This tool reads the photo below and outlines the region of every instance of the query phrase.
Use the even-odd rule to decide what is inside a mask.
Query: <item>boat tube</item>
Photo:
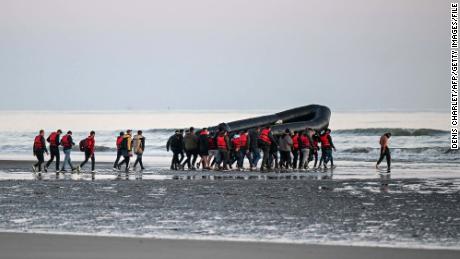
[[[259,127],[263,127],[267,125],[272,125],[272,133],[276,135],[281,134],[287,129],[294,131],[301,131],[309,128],[320,131],[328,127],[331,113],[330,109],[328,107],[319,105],[309,105],[296,108],[269,115],[223,123],[209,128],[209,130],[215,132],[221,129],[226,130],[229,132],[237,132],[243,130],[250,130]]]

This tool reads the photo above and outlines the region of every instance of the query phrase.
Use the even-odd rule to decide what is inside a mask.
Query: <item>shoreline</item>
[[[368,162],[341,161],[335,169],[328,168],[327,170],[310,168],[306,171],[273,171],[266,173],[262,173],[259,171],[239,171],[235,170],[227,171],[203,171],[200,169],[194,170],[170,170],[169,165],[169,159],[152,157],[143,162],[146,169],[142,172],[130,170],[130,175],[135,175],[146,176],[142,179],[187,179],[191,177],[193,180],[200,179],[209,179],[214,176],[218,178],[234,178],[235,180],[248,178],[279,179],[291,179],[344,180],[349,179],[362,180],[366,179],[373,180],[382,180],[384,181],[402,179],[458,179],[458,169],[455,164],[444,164],[442,168],[436,168],[436,165],[428,163],[421,164],[417,163],[396,164],[389,174],[384,165],[379,169],[375,169],[374,163]],[[4,159],[0,159],[0,180],[31,180],[36,178],[31,166],[37,162],[33,160],[26,160]],[[96,161],[96,178],[103,179],[110,179],[119,172],[113,170],[113,161]],[[83,175],[90,171],[90,161],[82,170],[82,174],[71,174],[68,167],[66,176],[74,176]],[[49,176],[56,175],[54,162],[50,167],[48,173],[43,173],[42,176]],[[72,164],[77,165],[81,161],[74,160]],[[61,172],[60,176],[65,176]],[[121,171],[122,175],[124,170]]]
[[[430,258],[459,258],[460,251],[451,249],[402,248],[354,246],[323,244],[302,244],[286,243],[239,241],[205,240],[148,238],[142,237],[117,237],[62,234],[24,233],[0,232],[0,248],[5,258],[67,258],[71,259],[88,258],[174,258],[206,259],[211,258],[261,258],[265,259],[276,258],[352,258],[356,259],[373,257],[378,258],[415,258],[419,259]]]
[[[371,248],[405,249],[418,250],[437,250],[456,251],[460,253],[460,246],[452,246],[428,245],[426,246],[418,244],[406,244],[400,246],[387,243],[380,244],[370,243],[363,241],[353,241],[347,244],[344,242],[330,241],[330,240],[322,242],[316,241],[304,241],[286,240],[263,239],[239,238],[216,236],[206,236],[202,237],[196,236],[185,237],[177,236],[165,236],[125,234],[92,233],[76,232],[29,231],[27,230],[22,231],[16,230],[0,229],[0,234],[22,234],[61,236],[89,237],[112,238],[137,239],[154,240],[167,240],[190,241],[215,242],[247,243],[252,244],[267,244],[292,245],[319,246],[348,247]]]

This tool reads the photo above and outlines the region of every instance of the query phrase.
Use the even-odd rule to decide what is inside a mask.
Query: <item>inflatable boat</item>
[[[295,108],[270,115],[268,115],[219,124],[218,126],[209,127],[209,131],[215,132],[221,129],[226,130],[229,132],[237,132],[243,130],[250,130],[259,127],[263,127],[267,125],[271,125],[273,134],[282,134],[286,129],[290,129],[292,131],[300,131],[309,128],[320,131],[328,127],[331,114],[329,107],[318,105],[309,105],[296,108]]]

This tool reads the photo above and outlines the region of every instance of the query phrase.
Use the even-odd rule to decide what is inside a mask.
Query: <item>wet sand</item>
[[[155,167],[146,171],[140,182],[136,175],[117,180],[110,163],[98,162],[96,180],[92,182],[89,174],[57,176],[53,173],[47,173],[40,182],[30,172],[31,161],[0,161],[0,229],[5,231],[51,233],[70,233],[69,235],[0,233],[0,258],[232,258],[454,258],[459,258],[460,207],[456,206],[459,199],[460,180],[456,178],[434,179],[413,178],[409,179],[382,178],[374,174],[372,179],[352,178],[340,179],[332,178],[324,173],[313,181],[304,173],[281,174],[201,172],[173,172],[166,168]],[[198,241],[203,238],[213,240],[217,239],[234,240],[244,236],[246,240],[264,240],[266,242]],[[266,243],[271,240],[341,245],[304,245],[284,243]],[[132,236],[145,238],[96,237],[108,233],[121,236]],[[204,174],[211,175],[210,179],[230,181],[202,181]],[[87,233],[88,236],[72,235],[72,233]],[[347,245],[360,243],[363,247]],[[379,246],[388,246],[400,248],[383,248]],[[176,237],[192,240],[177,240]],[[184,179],[197,181],[175,181]]]
[[[186,240],[175,240],[140,238],[106,237],[41,234],[0,233],[1,258],[18,259],[32,258],[37,259],[54,259],[107,258],[113,259],[122,258],[134,258],[138,259],[147,258],[161,258],[214,259],[226,259],[251,258],[255,259],[304,258],[313,258],[317,259],[326,258],[358,259],[363,258],[383,259],[392,258],[418,259],[439,258],[459,258],[460,251],[450,250],[411,249],[391,248],[346,246],[289,244],[249,242]]]

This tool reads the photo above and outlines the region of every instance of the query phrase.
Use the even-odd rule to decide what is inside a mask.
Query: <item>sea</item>
[[[0,111],[0,159],[21,160],[33,160],[31,147],[34,139],[40,129],[44,129],[47,134],[60,128],[64,132],[71,130],[76,143],[87,136],[90,130],[96,130],[96,149],[98,161],[112,161],[116,153],[115,140],[121,130],[131,129],[135,131],[142,130],[147,140],[146,145],[145,159],[172,156],[166,150],[166,142],[176,129],[186,129],[191,126],[198,128],[216,125],[223,122],[269,114],[270,112],[255,111],[251,112],[225,111],[145,111],[141,112],[127,111],[57,112]],[[398,163],[432,163],[440,166],[458,162],[459,154],[450,150],[449,145],[449,117],[447,113],[425,112],[333,112],[331,117],[330,126],[337,151],[334,155],[338,163],[351,162],[368,162],[375,161],[379,152],[378,138],[385,132],[392,132],[391,145],[393,158],[397,167]],[[83,154],[75,151],[73,155],[77,159],[82,158]]]
[[[96,162],[113,162],[116,156],[115,139],[119,132],[127,129],[142,130],[146,139],[145,163],[147,168],[141,175],[134,173],[121,177],[107,165],[98,165],[98,172],[94,178],[89,174],[56,176],[51,172],[39,178],[26,167],[14,168],[7,163],[0,163],[0,231],[92,235],[125,236],[184,239],[234,240],[274,242],[460,249],[460,153],[449,148],[449,114],[438,112],[348,112],[332,111],[330,126],[333,140],[337,150],[334,154],[335,169],[263,174],[256,172],[215,172],[187,171],[173,172],[168,169],[171,156],[166,150],[166,142],[176,129],[201,128],[235,120],[270,114],[278,111],[239,111],[235,110],[195,111],[164,110],[160,111],[0,111],[0,160],[31,161],[33,140],[39,130],[44,129],[47,134],[58,129],[72,130],[76,142],[86,137],[91,130],[96,130]],[[393,160],[391,171],[374,169],[379,153],[379,137],[386,132],[391,132],[390,146]],[[81,161],[84,155],[77,150],[72,154],[73,161]]]

